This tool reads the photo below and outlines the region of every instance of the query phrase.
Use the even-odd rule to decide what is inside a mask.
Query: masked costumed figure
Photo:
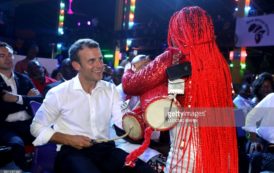
[[[185,83],[184,94],[176,97],[182,108],[210,108],[212,109],[233,108],[232,97],[231,77],[227,63],[216,45],[212,20],[208,14],[204,10],[199,7],[186,7],[175,13],[170,20],[168,32],[168,42],[169,48],[163,53],[141,70],[135,73],[131,70],[127,70],[124,75],[122,80],[124,91],[130,95],[139,95],[141,100],[141,106],[144,112],[154,99],[168,94],[168,77],[166,73],[166,69],[173,65],[175,55],[178,59],[178,63],[190,62],[192,70],[191,75],[185,78]],[[198,126],[194,125],[187,125],[183,123],[179,123],[170,130],[171,143],[171,147],[168,158],[165,172],[186,173],[184,172],[205,173],[225,173],[229,172],[234,173],[238,173],[238,163],[236,133],[234,126],[222,126],[222,124],[213,124],[201,126],[198,121]],[[233,116],[225,116],[220,114],[217,121],[213,122],[230,121],[233,125],[234,121]]]

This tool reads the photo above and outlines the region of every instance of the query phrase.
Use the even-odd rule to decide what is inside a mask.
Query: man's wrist
[[[19,96],[17,94],[16,98],[16,102],[15,100],[16,104],[19,100]]]
[[[255,142],[257,140],[257,136],[256,133],[252,132],[247,132],[246,134],[246,138],[251,141]]]

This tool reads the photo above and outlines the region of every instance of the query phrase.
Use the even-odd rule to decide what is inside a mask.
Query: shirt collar
[[[0,74],[4,81],[11,80],[9,79],[14,79],[15,75],[12,71],[12,75],[11,78],[6,77],[5,75],[0,72]]]
[[[81,84],[79,79],[79,75],[75,76],[72,80],[73,80],[73,89],[78,90],[83,90],[84,91]],[[96,90],[100,88],[104,87],[104,82],[101,80],[97,82],[95,87],[94,90]]]

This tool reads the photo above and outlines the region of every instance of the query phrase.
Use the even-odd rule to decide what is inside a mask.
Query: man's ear
[[[80,64],[78,62],[74,61],[72,61],[72,67],[77,71],[81,70],[80,69]]]

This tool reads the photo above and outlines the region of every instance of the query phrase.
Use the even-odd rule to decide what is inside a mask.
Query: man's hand
[[[34,96],[38,96],[40,93],[37,89],[33,88],[30,90],[29,91],[27,94],[27,96],[31,97]]]
[[[54,142],[54,143],[68,145],[73,147],[77,149],[81,149],[86,148],[92,146],[91,139],[88,137],[80,135],[70,135],[58,132],[56,132],[51,138],[50,140]]]
[[[253,132],[247,132],[247,136],[246,134],[247,139],[251,141],[252,142],[257,142],[258,138],[257,140],[257,134]]]
[[[3,91],[3,94],[2,99],[4,102],[8,102],[13,103],[17,102],[19,98],[19,96],[10,92],[6,91]]]
[[[92,146],[91,139],[88,137],[83,136],[79,135],[70,135],[68,143],[69,145],[75,148],[80,149],[86,148]]]

